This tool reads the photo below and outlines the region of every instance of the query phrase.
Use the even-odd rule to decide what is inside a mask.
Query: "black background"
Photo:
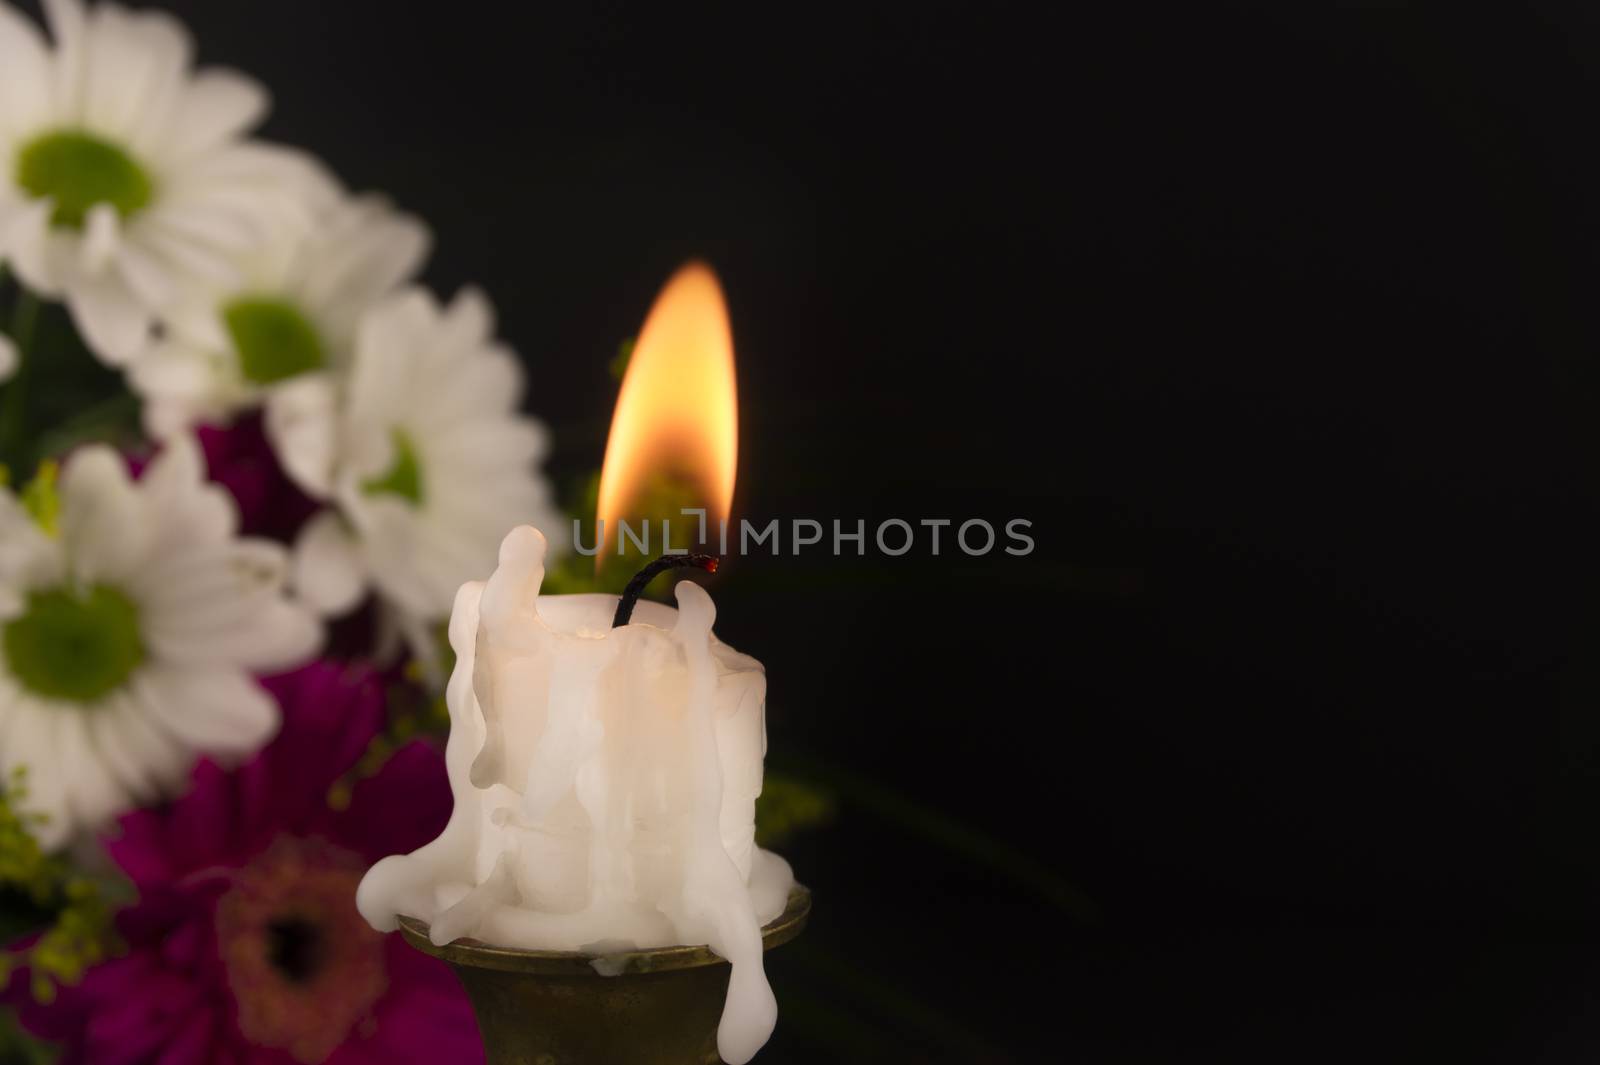
[[[245,68],[275,92],[267,135],[315,151],[355,188],[381,188],[435,227],[431,285],[483,284],[533,373],[529,403],[555,430],[554,472],[566,484],[599,464],[616,385],[604,367],[678,262],[704,255],[724,278],[738,346],[742,427],[739,512],[755,519],[1029,518],[1038,549],[1029,559],[917,550],[904,558],[754,557],[717,587],[723,637],[767,663],[773,763],[827,781],[841,804],[836,823],[787,847],[819,905],[812,930],[770,963],[785,1016],[763,1062],[1593,1061],[1600,1052],[1596,746],[1600,743],[1594,455],[1600,360],[1593,296],[1600,259],[1600,16],[1591,5],[1167,4],[1045,16],[1022,8],[527,4],[279,1],[174,4],[200,40],[202,60]]]

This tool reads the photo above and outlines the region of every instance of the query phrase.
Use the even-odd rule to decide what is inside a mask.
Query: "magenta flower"
[[[292,543],[306,521],[320,506],[291,482],[278,462],[264,431],[262,416],[258,413],[243,414],[227,427],[201,426],[195,432],[205,457],[209,479],[224,487],[234,498],[239,508],[242,530],[250,535],[265,536],[284,543]]]
[[[355,889],[366,867],[385,855],[412,850],[436,836],[449,816],[451,798],[442,760],[434,749],[416,742],[397,752],[376,775],[357,784],[347,808],[333,809],[328,792],[359,758],[382,723],[383,691],[374,673],[320,661],[267,683],[284,708],[279,737],[244,766],[230,772],[203,761],[186,796],[165,808],[126,816],[108,850],[139,891],[139,900],[118,917],[127,952],[96,967],[49,1006],[19,1002],[23,1022],[34,1034],[64,1045],[63,1065],[289,1065],[483,1061],[477,1028],[464,994],[445,965],[367,927],[354,905]]]

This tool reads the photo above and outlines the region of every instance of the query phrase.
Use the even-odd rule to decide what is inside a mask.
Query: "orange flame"
[[[706,506],[708,523],[729,517],[737,465],[737,407],[733,344],[725,301],[715,273],[704,262],[690,261],[673,275],[656,299],[633,348],[612,419],[598,495],[597,519],[604,523],[604,541],[596,558],[596,569],[615,543],[617,520],[638,518],[637,509],[657,479],[667,478],[692,487],[698,505]],[[696,526],[694,517],[673,517],[675,544],[681,544],[678,528]]]

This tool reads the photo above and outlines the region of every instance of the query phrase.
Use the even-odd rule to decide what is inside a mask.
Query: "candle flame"
[[[616,543],[618,519],[673,518],[675,547],[683,543],[679,529],[698,528],[694,516],[682,517],[677,513],[645,515],[646,501],[665,482],[686,491],[692,506],[705,506],[709,524],[727,518],[731,510],[737,460],[737,407],[733,344],[725,301],[715,273],[704,262],[692,261],[681,267],[662,289],[648,315],[631,354],[612,419],[599,489],[597,517],[603,524],[603,542],[596,558],[596,570]]]

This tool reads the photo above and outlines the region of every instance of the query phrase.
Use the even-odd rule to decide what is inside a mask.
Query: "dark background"
[[[1057,16],[990,5],[883,7],[331,2],[203,3],[172,3],[202,43],[202,59],[247,69],[275,90],[268,135],[319,153],[355,188],[381,188],[436,229],[432,285],[483,284],[532,370],[531,407],[555,429],[554,474],[569,484],[599,463],[616,386],[605,365],[677,263],[700,254],[721,271],[734,315],[742,409],[740,512],[755,519],[1030,518],[1035,555],[865,557],[753,557],[717,587],[723,637],[768,665],[772,766],[822,783],[839,802],[837,821],[785,848],[819,907],[808,935],[770,960],[784,1016],[762,1062],[1593,1061],[1600,1052],[1600,846],[1596,426],[1600,357],[1594,295],[1600,258],[1600,15],[1592,5],[1166,4]]]

